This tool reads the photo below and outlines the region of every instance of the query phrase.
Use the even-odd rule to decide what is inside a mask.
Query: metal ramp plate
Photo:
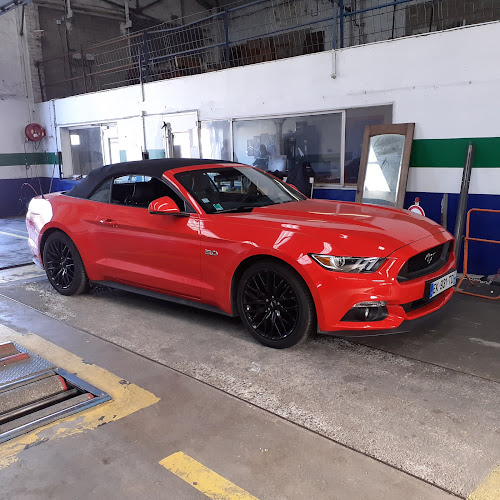
[[[5,346],[9,344],[14,346],[19,353],[24,353],[28,354],[29,358],[21,361],[3,366],[3,368],[0,363],[0,390],[9,385],[23,379],[43,373],[56,368],[54,365],[40,357],[32,353],[18,344],[12,342],[1,345]]]
[[[8,342],[0,345],[0,443],[67,416],[112,399],[102,391],[40,357],[14,342]]]

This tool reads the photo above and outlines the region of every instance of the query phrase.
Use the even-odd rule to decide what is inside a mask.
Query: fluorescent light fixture
[[[79,146],[80,144],[80,136],[77,134],[70,134],[70,142],[72,146]]]

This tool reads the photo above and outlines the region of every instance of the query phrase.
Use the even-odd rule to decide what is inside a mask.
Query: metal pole
[[[470,141],[467,150],[466,158],[463,172],[461,189],[460,193],[455,230],[455,245],[454,250],[456,258],[458,264],[460,257],[463,235],[463,230],[467,207],[468,196],[471,173],[474,159],[474,145]]]
[[[443,196],[441,204],[441,224],[446,230],[447,228],[448,212],[448,193],[444,193]]]
[[[224,18],[225,40],[225,60],[226,68],[230,68],[230,60],[229,39],[229,19],[228,12],[226,9],[224,12]]]
[[[332,42],[332,46],[333,50],[335,50],[337,46],[337,24],[338,10],[338,6],[337,1],[333,2],[333,23]]]
[[[344,0],[340,0],[340,48],[344,48]]]
[[[84,50],[82,44],[81,47],[81,54],[82,68],[84,87],[85,93],[89,92],[88,91],[87,86],[86,74],[85,67],[86,63]]]
[[[24,36],[24,30],[25,8],[25,4],[22,5],[21,18],[21,26],[19,35],[22,36]]]
[[[59,179],[62,179],[63,177],[62,164],[62,153],[63,152],[59,151],[57,153],[58,166],[59,172]]]
[[[147,147],[146,125],[145,122],[145,112],[144,109],[141,113],[142,122],[143,136],[143,141],[142,158],[144,160],[149,159],[149,153]]]
[[[393,11],[392,28],[391,40],[392,39],[394,39],[395,25],[395,18],[396,8],[396,4],[394,4]]]
[[[143,84],[143,74],[142,69],[143,69],[142,65],[143,53],[143,49],[142,46],[139,50],[139,77],[141,89],[142,97],[143,102],[145,100]]]
[[[44,91],[44,87],[43,85],[41,72],[40,65],[41,65],[40,61],[35,61],[35,65],[37,69],[39,83],[41,94],[41,101],[44,102],[45,100]]]
[[[144,30],[143,37],[143,45],[144,67],[144,72],[143,77],[145,82],[149,81],[148,80],[149,74],[149,56],[147,43],[148,41],[148,32]]]

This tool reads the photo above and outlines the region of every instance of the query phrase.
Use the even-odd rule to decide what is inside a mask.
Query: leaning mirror
[[[385,125],[367,126],[365,131],[356,198],[356,202],[368,203],[402,208],[404,203],[413,135],[414,124],[398,124],[396,125]]]

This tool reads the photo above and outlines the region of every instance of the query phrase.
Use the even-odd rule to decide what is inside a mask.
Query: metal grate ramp
[[[14,342],[0,343],[0,443],[67,416],[91,407],[111,399],[108,395],[75,376],[56,366],[36,355]]]

